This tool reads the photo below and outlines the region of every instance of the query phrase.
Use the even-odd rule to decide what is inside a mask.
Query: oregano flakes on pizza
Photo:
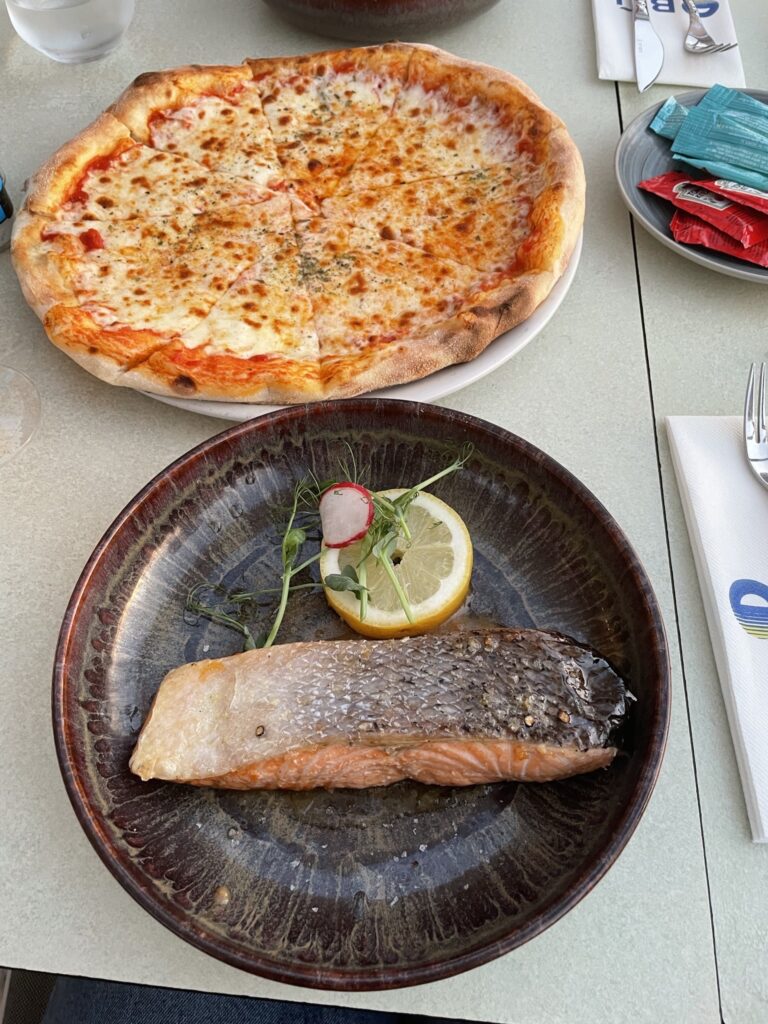
[[[580,157],[562,122],[523,83],[506,72],[463,60],[426,45],[388,45],[244,62],[240,67],[192,66],[141,75],[98,120],[59,150],[35,175],[14,231],[13,260],[25,295],[54,343],[93,374],[109,382],[158,394],[239,402],[288,403],[345,397],[416,379],[454,363],[472,360],[499,335],[526,319],[547,296],[568,264],[584,218],[584,178]]]

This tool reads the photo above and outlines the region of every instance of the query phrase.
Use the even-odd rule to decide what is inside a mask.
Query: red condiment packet
[[[764,267],[768,267],[768,241],[748,248],[742,247],[728,235],[700,219],[687,213],[677,210],[674,214],[670,223],[670,228],[675,240],[682,243],[700,245]]]
[[[667,199],[677,207],[711,224],[747,248],[768,240],[768,215],[759,213],[711,190],[709,179],[692,179],[684,173],[671,171],[639,183],[638,187]]]
[[[706,183],[706,187],[710,190],[725,196],[735,202],[762,212],[768,216],[768,193],[739,183],[717,178]]]

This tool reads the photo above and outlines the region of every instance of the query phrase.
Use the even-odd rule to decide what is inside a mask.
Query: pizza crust
[[[30,212],[54,216],[68,199],[76,182],[80,179],[90,163],[95,160],[122,148],[127,149],[135,144],[127,128],[106,111],[73,139],[63,145],[30,179],[24,209]]]
[[[410,69],[410,81],[417,81],[430,90],[448,87],[454,92],[464,93],[465,97],[478,96],[486,98],[510,114],[524,107],[528,109],[535,115],[538,132],[544,134],[557,127],[563,127],[563,122],[550,110],[527,84],[511,73],[490,65],[465,59],[433,46],[424,44],[415,48],[417,52]]]
[[[245,62],[257,84],[267,79],[271,80],[284,76],[322,76],[329,69],[349,71],[374,69],[378,72],[385,72],[405,80],[413,54],[419,48],[414,44],[392,42],[383,44],[339,50],[316,51],[298,56],[284,56],[260,58],[247,58]]]
[[[557,190],[553,204],[563,225],[563,231],[558,250],[551,253],[550,267],[556,281],[561,276],[567,266],[582,230],[585,214],[586,183],[583,165],[580,154],[563,124],[548,136],[550,174],[552,178],[552,188]]]
[[[41,243],[41,233],[52,224],[49,218],[22,209],[17,215],[14,229],[13,262],[25,299],[42,322],[51,307],[57,304],[77,305],[77,299],[70,282],[61,265],[52,259]]]
[[[62,148],[35,174],[14,231],[13,260],[26,299],[41,319],[51,340],[91,373],[111,383],[163,395],[258,403],[294,403],[332,398],[345,398],[418,379],[452,364],[473,360],[499,335],[526,320],[549,293],[567,265],[581,230],[584,214],[584,175],[580,155],[561,120],[544,106],[531,89],[510,73],[449,55],[433,47],[389,43],[385,46],[311,54],[304,57],[252,60],[239,67],[190,66],[138,76],[112,107]],[[138,144],[151,143],[148,119],[154,110],[174,109],[205,93],[225,97],[235,86],[263,82],[288,71],[326,74],[325,67],[398,67],[403,76],[429,90],[447,88],[462,101],[479,94],[499,113],[501,122],[522,126],[528,143],[544,156],[546,183],[534,201],[530,220],[532,231],[514,276],[496,275],[485,289],[468,296],[467,309],[400,340],[373,343],[354,354],[299,360],[277,356],[246,358],[187,349],[172,336],[119,324],[100,326],[97,313],[80,307],[64,261],[58,260],[39,242],[42,228],[55,220],[92,161]],[[295,219],[303,219],[299,184],[291,196]]]
[[[148,123],[149,118],[154,112],[183,107],[191,98],[204,94],[226,96],[233,88],[252,83],[252,77],[247,66],[211,66],[189,65],[173,69],[145,73],[137,77],[108,110],[114,117],[125,125],[135,140],[146,145],[151,144]]]
[[[49,310],[43,321],[46,332],[53,343],[80,365],[96,376],[109,383],[120,385],[132,365],[139,364],[148,359],[153,352],[166,346],[168,340],[150,331],[134,330],[123,325],[116,325],[105,328],[101,327],[88,310],[79,307],[56,305]]]
[[[448,366],[473,360],[498,336],[527,319],[551,290],[555,280],[551,274],[541,273],[519,279],[486,296],[486,304],[478,304],[419,334],[379,351],[367,366],[364,360],[350,364],[344,359],[327,361],[322,370],[327,397],[346,398],[420,379]]]

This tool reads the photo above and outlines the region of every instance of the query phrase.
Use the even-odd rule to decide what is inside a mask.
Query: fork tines
[[[766,362],[761,362],[757,389],[755,389],[756,364],[752,363],[749,375],[744,410],[744,435],[747,448],[747,455],[750,461],[760,461],[768,459],[768,432],[766,428],[766,391],[768,387],[768,375]]]

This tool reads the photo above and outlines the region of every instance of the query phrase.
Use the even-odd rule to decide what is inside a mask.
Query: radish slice
[[[374,517],[374,505],[370,492],[360,485],[352,482],[340,482],[327,489],[320,498],[319,507],[324,544],[328,547],[339,548],[348,546],[365,535]]]

